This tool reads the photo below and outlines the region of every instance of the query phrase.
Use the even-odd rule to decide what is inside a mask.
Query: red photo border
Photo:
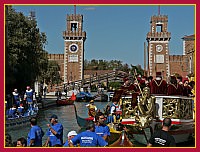
[[[5,98],[4,94],[5,82],[5,71],[4,67],[5,59],[5,52],[4,54],[5,49],[4,42],[5,44],[4,35],[4,5],[7,4],[78,4],[132,4],[195,4],[196,6],[196,60],[199,55],[200,57],[200,52],[197,51],[198,48],[200,48],[198,40],[199,36],[199,34],[198,30],[199,24],[198,24],[200,19],[198,19],[200,7],[199,4],[199,0],[165,0],[161,1],[157,0],[152,1],[144,0],[110,0],[93,1],[89,0],[59,0],[55,1],[41,0],[21,0],[15,1],[17,0],[11,0],[7,1],[5,0],[1,0],[0,4],[0,18],[1,22],[0,33],[1,45],[0,58],[1,58],[0,63],[1,76],[0,91],[0,98],[1,100],[0,105],[2,108],[0,116],[1,120],[0,124],[1,126],[0,150],[1,152],[8,151],[25,151],[30,152],[39,150],[40,151],[47,151],[51,152],[60,151],[66,151],[75,152],[79,151],[88,152],[88,151],[101,152],[113,151],[117,152],[122,151],[162,151],[162,152],[167,151],[199,151],[199,135],[198,137],[199,132],[198,129],[196,129],[196,141],[195,147],[191,147],[163,148],[158,148],[160,149],[152,148],[145,148],[147,147],[139,148],[140,147],[132,148],[60,148],[22,148],[24,149],[18,148],[13,148],[15,147],[10,148],[4,147],[4,104]],[[195,74],[196,80],[196,84],[198,83],[199,77],[199,73],[198,68],[199,68],[197,60],[196,61],[196,76]],[[196,128],[199,126],[198,117],[198,112],[199,106],[197,100],[196,109]],[[199,91],[199,87],[197,84],[195,89]],[[198,93],[196,90],[196,100],[198,99]]]

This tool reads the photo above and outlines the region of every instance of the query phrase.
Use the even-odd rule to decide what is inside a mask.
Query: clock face
[[[69,46],[69,50],[73,53],[77,52],[78,50],[78,46],[76,44],[72,44]]]
[[[161,52],[163,49],[162,45],[156,45],[156,50],[157,52]]]

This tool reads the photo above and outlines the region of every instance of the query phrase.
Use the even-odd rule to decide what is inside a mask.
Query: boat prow
[[[86,126],[89,122],[94,120],[94,117],[83,118],[78,115],[77,112],[76,105],[74,104],[75,113],[78,126],[81,128],[85,128]]]
[[[121,135],[118,140],[113,143],[114,144],[109,145],[109,147],[134,147],[134,146],[128,138],[124,130],[121,132]]]

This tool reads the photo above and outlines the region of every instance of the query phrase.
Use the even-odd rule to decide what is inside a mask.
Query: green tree
[[[47,39],[45,33],[40,33],[39,28],[37,28],[37,23],[34,17],[28,17],[24,16],[22,12],[17,12],[10,6],[6,6],[6,19],[7,23],[6,26],[7,30],[6,32],[7,38],[6,59],[6,91],[9,92],[14,88],[16,87],[20,90],[24,90],[26,85],[30,85],[33,86],[34,82],[38,76],[42,75],[42,68],[46,68],[48,60],[47,53],[44,49],[45,43],[46,45]]]
[[[129,73],[130,69],[128,64],[124,64],[122,68],[122,71]]]
[[[41,80],[44,80],[46,84],[54,85],[55,84],[59,84],[63,81],[62,80],[60,76],[60,74],[59,70],[60,72],[60,67],[56,61],[49,61],[48,64],[46,72],[44,73],[43,74],[41,78],[43,79]]]
[[[118,89],[123,85],[119,82],[109,82],[108,87],[116,90],[117,89]]]
[[[133,76],[135,74],[135,70],[138,76],[140,73],[140,75],[144,75],[144,71],[141,66],[142,65],[137,65],[135,66],[131,64],[131,68],[130,71]]]

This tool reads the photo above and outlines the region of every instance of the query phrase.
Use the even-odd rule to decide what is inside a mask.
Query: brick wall
[[[51,62],[52,59],[52,61],[56,61],[60,67],[60,74],[63,80],[64,76],[64,54],[48,54],[48,58]]]
[[[188,71],[189,66],[188,61],[188,57],[185,55],[170,55],[169,57],[170,69],[170,73],[171,75],[176,74],[178,74],[182,76],[182,77],[186,77],[188,75],[189,69]]]

